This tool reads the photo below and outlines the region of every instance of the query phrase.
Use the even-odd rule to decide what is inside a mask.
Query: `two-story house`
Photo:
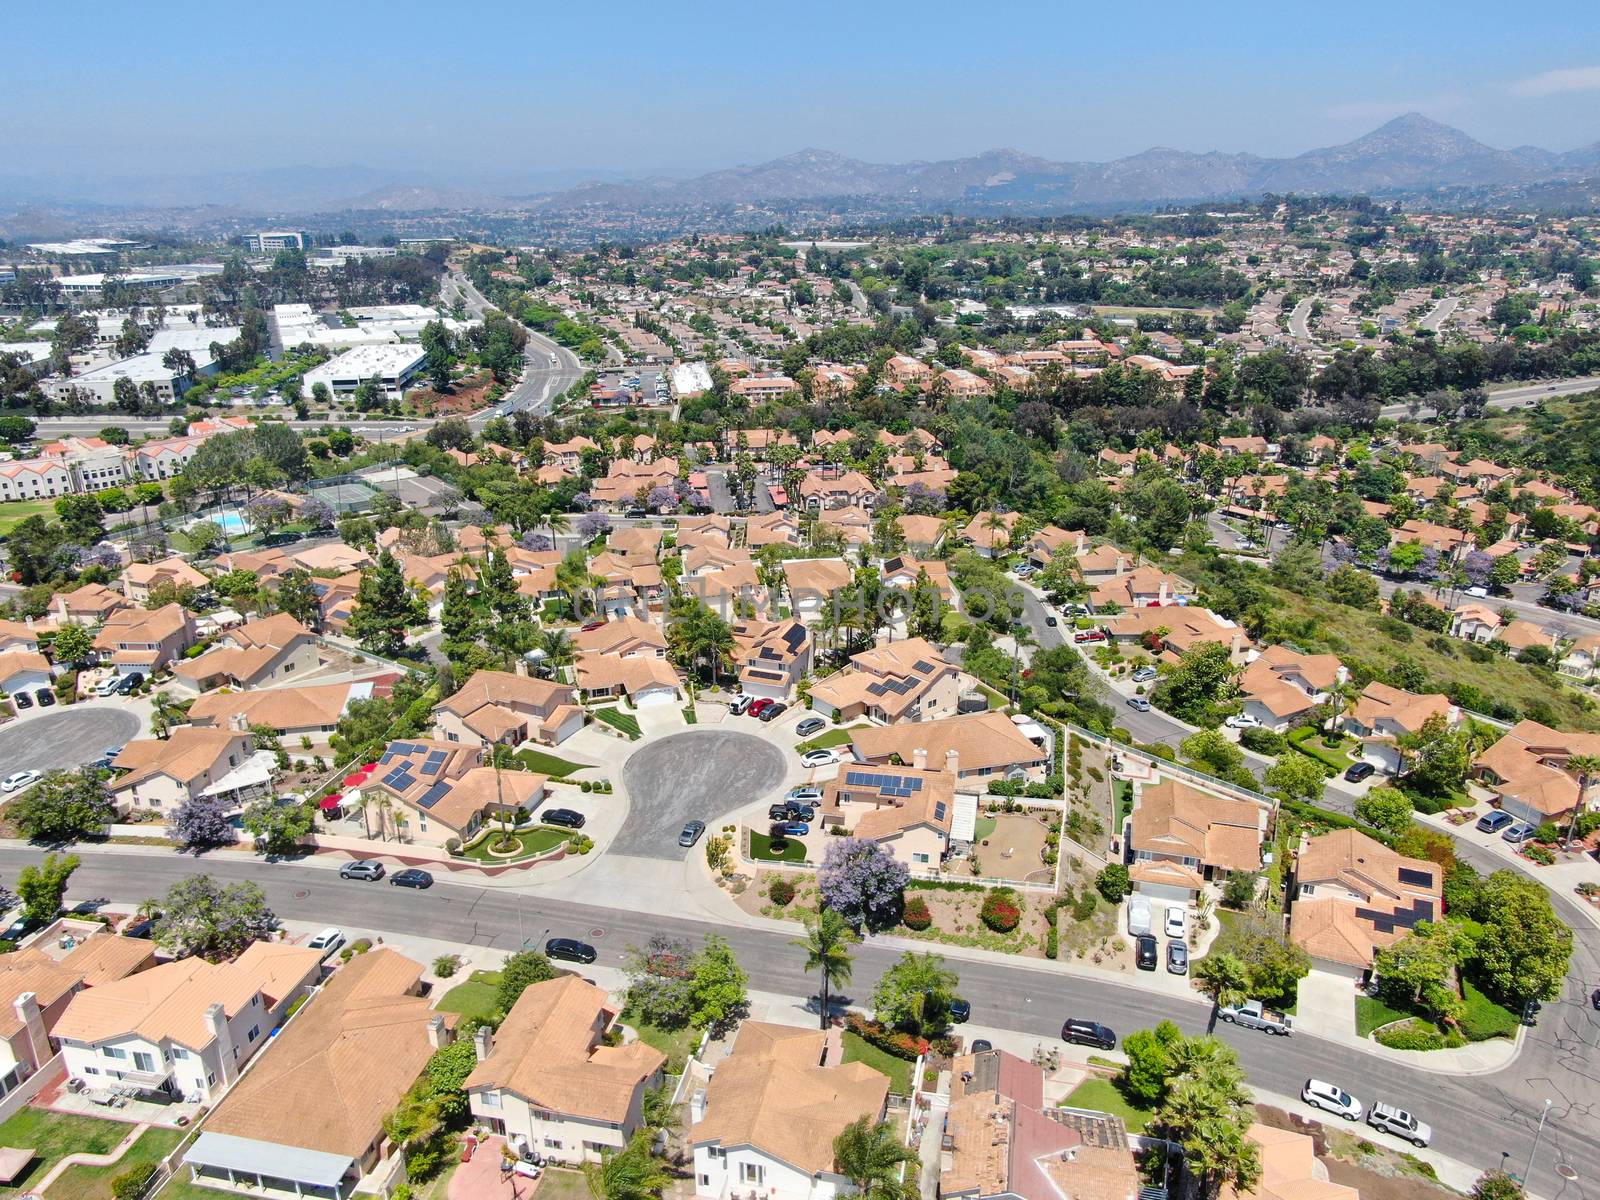
[[[854,655],[847,667],[812,685],[810,706],[821,715],[847,721],[865,716],[882,724],[922,721],[956,714],[965,676],[925,638],[916,637],[877,646]]]
[[[1127,827],[1132,879],[1138,892],[1152,898],[1191,901],[1205,882],[1234,871],[1257,872],[1262,864],[1261,847],[1271,810],[1266,805],[1202,791],[1175,779],[1141,788]]]
[[[270,774],[261,778],[243,768],[254,765],[255,744],[248,730],[184,727],[173,730],[167,739],[142,739],[127,743],[111,765],[122,774],[108,785],[112,796],[123,813],[143,809],[168,815],[185,802],[205,795],[216,795],[235,807],[271,793]]]
[[[111,613],[97,633],[94,644],[102,662],[109,661],[116,673],[124,677],[138,671],[147,678],[178,658],[197,639],[193,619],[181,605],[173,603],[151,611],[134,608],[121,608]]]
[[[547,776],[519,770],[498,770],[482,763],[483,752],[479,744],[428,739],[392,742],[387,746],[370,783],[362,790],[368,828],[377,836],[435,846],[447,846],[452,839],[465,844],[492,821],[504,816],[517,823],[528,819],[548,797]]]
[[[1244,714],[1255,718],[1263,728],[1282,733],[1306,719],[1317,706],[1327,702],[1331,689],[1348,678],[1348,671],[1334,654],[1305,655],[1281,645],[1273,645],[1262,651],[1245,669],[1239,679]]]
[[[788,700],[798,683],[810,673],[813,659],[813,642],[809,631],[801,621],[792,619],[769,621],[754,619],[738,621],[731,628],[734,644],[732,656],[742,692],[752,696]]]
[[[1442,693],[1417,694],[1373,680],[1368,685],[1341,721],[1344,731],[1362,740],[1362,757],[1390,774],[1398,774],[1404,764],[1399,739],[1416,734],[1429,719],[1441,717],[1452,726],[1460,720],[1460,710]]]
[[[173,684],[179,689],[195,695],[223,685],[243,689],[267,688],[307,676],[321,664],[315,636],[303,624],[285,612],[229,628],[214,647],[193,659],[183,659],[173,666]]]
[[[584,715],[571,686],[501,671],[480,670],[433,710],[437,729],[446,741],[479,745],[485,742],[514,746],[530,741],[556,746],[583,727]]]

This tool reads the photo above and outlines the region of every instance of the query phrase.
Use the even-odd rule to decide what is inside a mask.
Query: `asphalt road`
[[[1496,1074],[1460,1078],[1429,1073],[1300,1033],[1287,1041],[1223,1025],[1215,1032],[1236,1047],[1253,1085],[1272,1092],[1295,1095],[1308,1076],[1332,1080],[1367,1102],[1381,1098],[1409,1108],[1434,1126],[1437,1150],[1478,1167],[1499,1166],[1503,1150],[1518,1171],[1528,1155],[1544,1099],[1553,1101],[1531,1183],[1545,1197],[1600,1197],[1600,1122],[1594,1115],[1600,1095],[1594,1076],[1600,1016],[1589,1009],[1579,981],[1562,1002],[1549,1004],[1515,1065]],[[328,868],[216,856],[197,862],[168,853],[88,847],[69,891],[68,904],[87,898],[142,899],[201,869],[225,881],[252,879],[263,887],[274,910],[282,918],[396,931],[506,950],[518,949],[525,937],[578,936],[596,945],[603,964],[621,967],[624,950],[658,932],[695,939],[714,930],[727,938],[750,977],[764,991],[811,996],[816,988],[789,933],[725,926],[674,915],[626,911],[441,882],[423,893],[343,882]],[[1051,1045],[1069,1015],[1103,1020],[1123,1035],[1166,1018],[1193,1034],[1205,1030],[1210,1009],[1203,1002],[1139,989],[1112,979],[1082,979],[1035,960],[1007,962],[952,960],[979,1024],[1031,1033]],[[912,943],[870,938],[855,951],[855,973],[840,1003],[867,1004],[878,975]],[[0,848],[0,877],[13,884],[18,868],[39,858],[34,849]],[[1553,1172],[1556,1161],[1568,1162],[1581,1176],[1564,1190]],[[1581,979],[1594,977],[1597,963],[1591,945],[1583,946]]]
[[[1442,325],[1454,312],[1459,305],[1459,298],[1448,296],[1437,301],[1427,314],[1419,320],[1418,325],[1419,329],[1437,332]]]
[[[125,708],[87,703],[58,709],[52,713],[10,723],[0,731],[0,777],[24,770],[72,769],[98,758],[104,750],[127,743],[141,733],[141,722],[137,714]]]
[[[1584,392],[1600,388],[1600,375],[1558,381],[1516,385],[1492,390],[1488,404],[1490,409],[1510,409],[1533,406],[1548,398]],[[1388,417],[1406,417],[1410,415],[1412,406],[1407,402],[1382,406],[1381,415]],[[1424,406],[1417,409],[1418,416],[1432,416],[1432,410]]]
[[[1308,342],[1312,337],[1308,324],[1308,320],[1313,304],[1313,298],[1305,298],[1300,300],[1291,312],[1289,319],[1289,332],[1294,338]]]
[[[618,854],[680,860],[688,853],[676,843],[685,822],[696,818],[710,826],[716,817],[776,788],[783,781],[786,765],[781,751],[771,743],[748,734],[725,730],[689,731],[651,743],[628,759],[623,775],[630,805],[626,823],[609,849]]]
[[[490,418],[521,410],[536,416],[547,415],[554,401],[582,377],[584,368],[577,355],[535,331],[529,330],[524,355],[526,365],[524,374],[517,386],[492,408],[474,416],[473,423],[479,426]],[[442,288],[448,293],[461,295],[471,317],[481,320],[491,305],[464,275],[454,272],[447,275]]]

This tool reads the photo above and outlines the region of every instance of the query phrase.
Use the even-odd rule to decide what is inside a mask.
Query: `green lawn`
[[[812,739],[799,743],[796,748],[800,752],[818,749],[837,747],[851,742],[856,731],[868,726],[858,725],[849,727],[830,729]]]
[[[1331,749],[1322,743],[1319,732],[1306,727],[1302,727],[1291,732],[1288,736],[1289,743],[1298,751],[1326,765],[1341,774],[1356,760],[1342,749]]]
[[[495,830],[462,851],[463,856],[474,861],[493,864],[511,862],[555,849],[568,840],[568,831],[542,827],[531,830],[517,832],[512,835],[522,844],[522,850],[514,857],[507,857],[491,854],[488,848],[491,843],[499,840],[500,834]]]
[[[637,718],[613,706],[595,707],[590,710],[594,717],[616,728],[635,740],[641,736],[641,731]]]
[[[1471,1041],[1481,1041],[1499,1037],[1514,1038],[1520,1022],[1520,1014],[1500,1005],[1485,995],[1469,980],[1464,980],[1463,987],[1465,1005],[1461,1026],[1463,1034]]]
[[[977,817],[974,828],[974,839],[979,843],[993,834],[998,822],[995,817]]]
[[[751,831],[751,856],[760,860],[799,863],[805,861],[805,845],[797,839],[786,839],[782,853],[775,853],[771,848],[772,839],[767,834]]]
[[[639,1021],[624,1010],[620,1018],[623,1023],[636,1030],[641,1041],[662,1052],[669,1059],[665,1070],[671,1074],[681,1074],[688,1058],[698,1046],[702,1033],[690,1026],[675,1030],[669,1030]]]
[[[580,1171],[547,1167],[537,1186],[541,1200],[594,1200],[594,1194],[584,1173]]]
[[[982,681],[976,681],[977,690],[988,699],[990,710],[1005,709],[1010,703],[1005,695]]]
[[[449,989],[440,1000],[437,1007],[440,1011],[460,1014],[464,1017],[476,1017],[489,1018],[498,1008],[498,987],[500,980],[500,972],[479,970],[471,973],[467,980]]]
[[[1120,1117],[1130,1133],[1142,1133],[1151,1119],[1152,1111],[1137,1107],[1128,1101],[1112,1081],[1101,1077],[1089,1077],[1069,1094],[1063,1103],[1067,1107],[1071,1107],[1105,1112]]]
[[[1363,995],[1356,998],[1356,1018],[1358,1037],[1366,1038],[1376,1029],[1389,1023],[1407,1018],[1413,1014],[1407,1011],[1394,1008],[1378,998]]]
[[[36,500],[21,500],[0,504],[0,534],[8,534],[13,527],[29,516],[42,515],[54,519],[54,499],[38,499]]]
[[[160,1162],[185,1138],[187,1130],[152,1128],[147,1130],[116,1164],[104,1167],[72,1166],[51,1184],[48,1195],[53,1200],[112,1200],[111,1183],[115,1177],[141,1164]]]
[[[566,777],[585,767],[537,749],[528,748],[515,753],[513,757],[517,762],[531,771],[553,777]]]
[[[843,1033],[844,1062],[861,1062],[889,1077],[891,1092],[902,1095],[909,1095],[912,1090],[912,1072],[915,1066],[914,1062],[889,1054],[848,1030]]]
[[[32,1164],[8,1187],[0,1188],[0,1197],[16,1196],[41,1179],[59,1159],[73,1152],[108,1153],[131,1131],[131,1125],[96,1118],[25,1107],[0,1126],[0,1145],[16,1148],[32,1147],[37,1152]]]

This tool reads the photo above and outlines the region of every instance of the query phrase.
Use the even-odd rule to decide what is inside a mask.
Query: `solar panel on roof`
[[[399,779],[407,773],[406,768],[403,766],[392,768],[383,778],[382,782],[385,787],[395,787]]]
[[[1399,868],[1398,873],[1399,882],[1412,885],[1429,886],[1433,883],[1432,872],[1406,868]]]
[[[396,755],[393,750],[386,750],[379,760],[379,765],[387,765]]]
[[[448,752],[442,751],[432,751],[428,756],[422,767],[422,771],[427,774],[437,774],[442,768],[448,756]]]
[[[417,782],[415,777],[407,769],[400,772],[399,776],[391,786],[397,791],[405,791],[411,788]]]
[[[908,780],[911,791],[921,791],[924,781],[921,777],[913,777]]]
[[[933,665],[924,660],[919,659],[913,665],[913,670],[922,673],[926,673],[935,669]]]
[[[852,771],[846,773],[845,781],[848,786],[867,786],[865,773]]]
[[[945,802],[939,800],[935,805],[934,817],[936,821],[942,821],[946,818],[947,807]]]
[[[418,800],[419,806],[425,809],[430,809],[440,800],[450,793],[453,785],[448,782],[438,782],[431,786]]]

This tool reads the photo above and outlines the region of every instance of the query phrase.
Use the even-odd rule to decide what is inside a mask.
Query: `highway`
[[[1554,397],[1575,394],[1600,388],[1600,375],[1550,382],[1511,385],[1490,390],[1489,409],[1511,409],[1536,406],[1540,401]],[[1380,411],[1382,416],[1396,418],[1409,417],[1412,413],[1412,402],[1384,405]],[[1419,404],[1417,416],[1433,416],[1433,410]]]
[[[603,965],[620,966],[623,950],[657,932],[697,938],[714,930],[728,939],[750,977],[764,990],[805,997],[815,991],[791,932],[726,925],[685,916],[635,912],[442,881],[423,893],[339,880],[327,866],[264,862],[228,854],[194,860],[166,852],[132,847],[85,847],[67,902],[93,898],[133,901],[160,895],[172,882],[201,870],[227,881],[255,880],[280,918],[399,932],[506,950],[547,935],[579,936],[597,945]],[[1585,936],[1566,998],[1548,1005],[1514,1065],[1495,1074],[1466,1077],[1441,1076],[1301,1033],[1287,1041],[1222,1025],[1216,1033],[1236,1047],[1254,1085],[1274,1093],[1296,1095],[1307,1076],[1334,1080],[1367,1102],[1381,1098],[1408,1107],[1433,1124],[1437,1151],[1479,1167],[1499,1166],[1503,1150],[1518,1171],[1528,1155],[1544,1099],[1553,1101],[1533,1179],[1535,1192],[1553,1198],[1560,1190],[1552,1165],[1559,1159],[1577,1170],[1581,1178],[1560,1196],[1600,1196],[1600,1150],[1593,1144],[1600,1127],[1591,1110],[1600,1097],[1593,1075],[1600,1017],[1588,1007],[1584,982],[1598,974],[1593,939]],[[1191,1034],[1204,1031],[1210,1013],[1206,1003],[1072,973],[1040,960],[1002,960],[952,955],[977,1023],[1056,1039],[1064,1017],[1103,1019],[1122,1035],[1170,1017]],[[841,1003],[865,1004],[879,975],[909,943],[871,937],[855,951],[855,975]],[[32,848],[0,847],[0,876],[14,884],[17,869],[40,856]],[[1595,928],[1573,912],[1580,929]]]
[[[586,369],[574,353],[536,331],[526,330],[528,338],[524,353],[525,369],[521,381],[496,405],[473,416],[472,422],[477,428],[495,416],[504,416],[516,411],[525,411],[535,416],[548,416],[554,401],[582,377]],[[441,286],[445,304],[451,304],[459,296],[472,318],[480,320],[492,305],[461,272],[452,271]]]

